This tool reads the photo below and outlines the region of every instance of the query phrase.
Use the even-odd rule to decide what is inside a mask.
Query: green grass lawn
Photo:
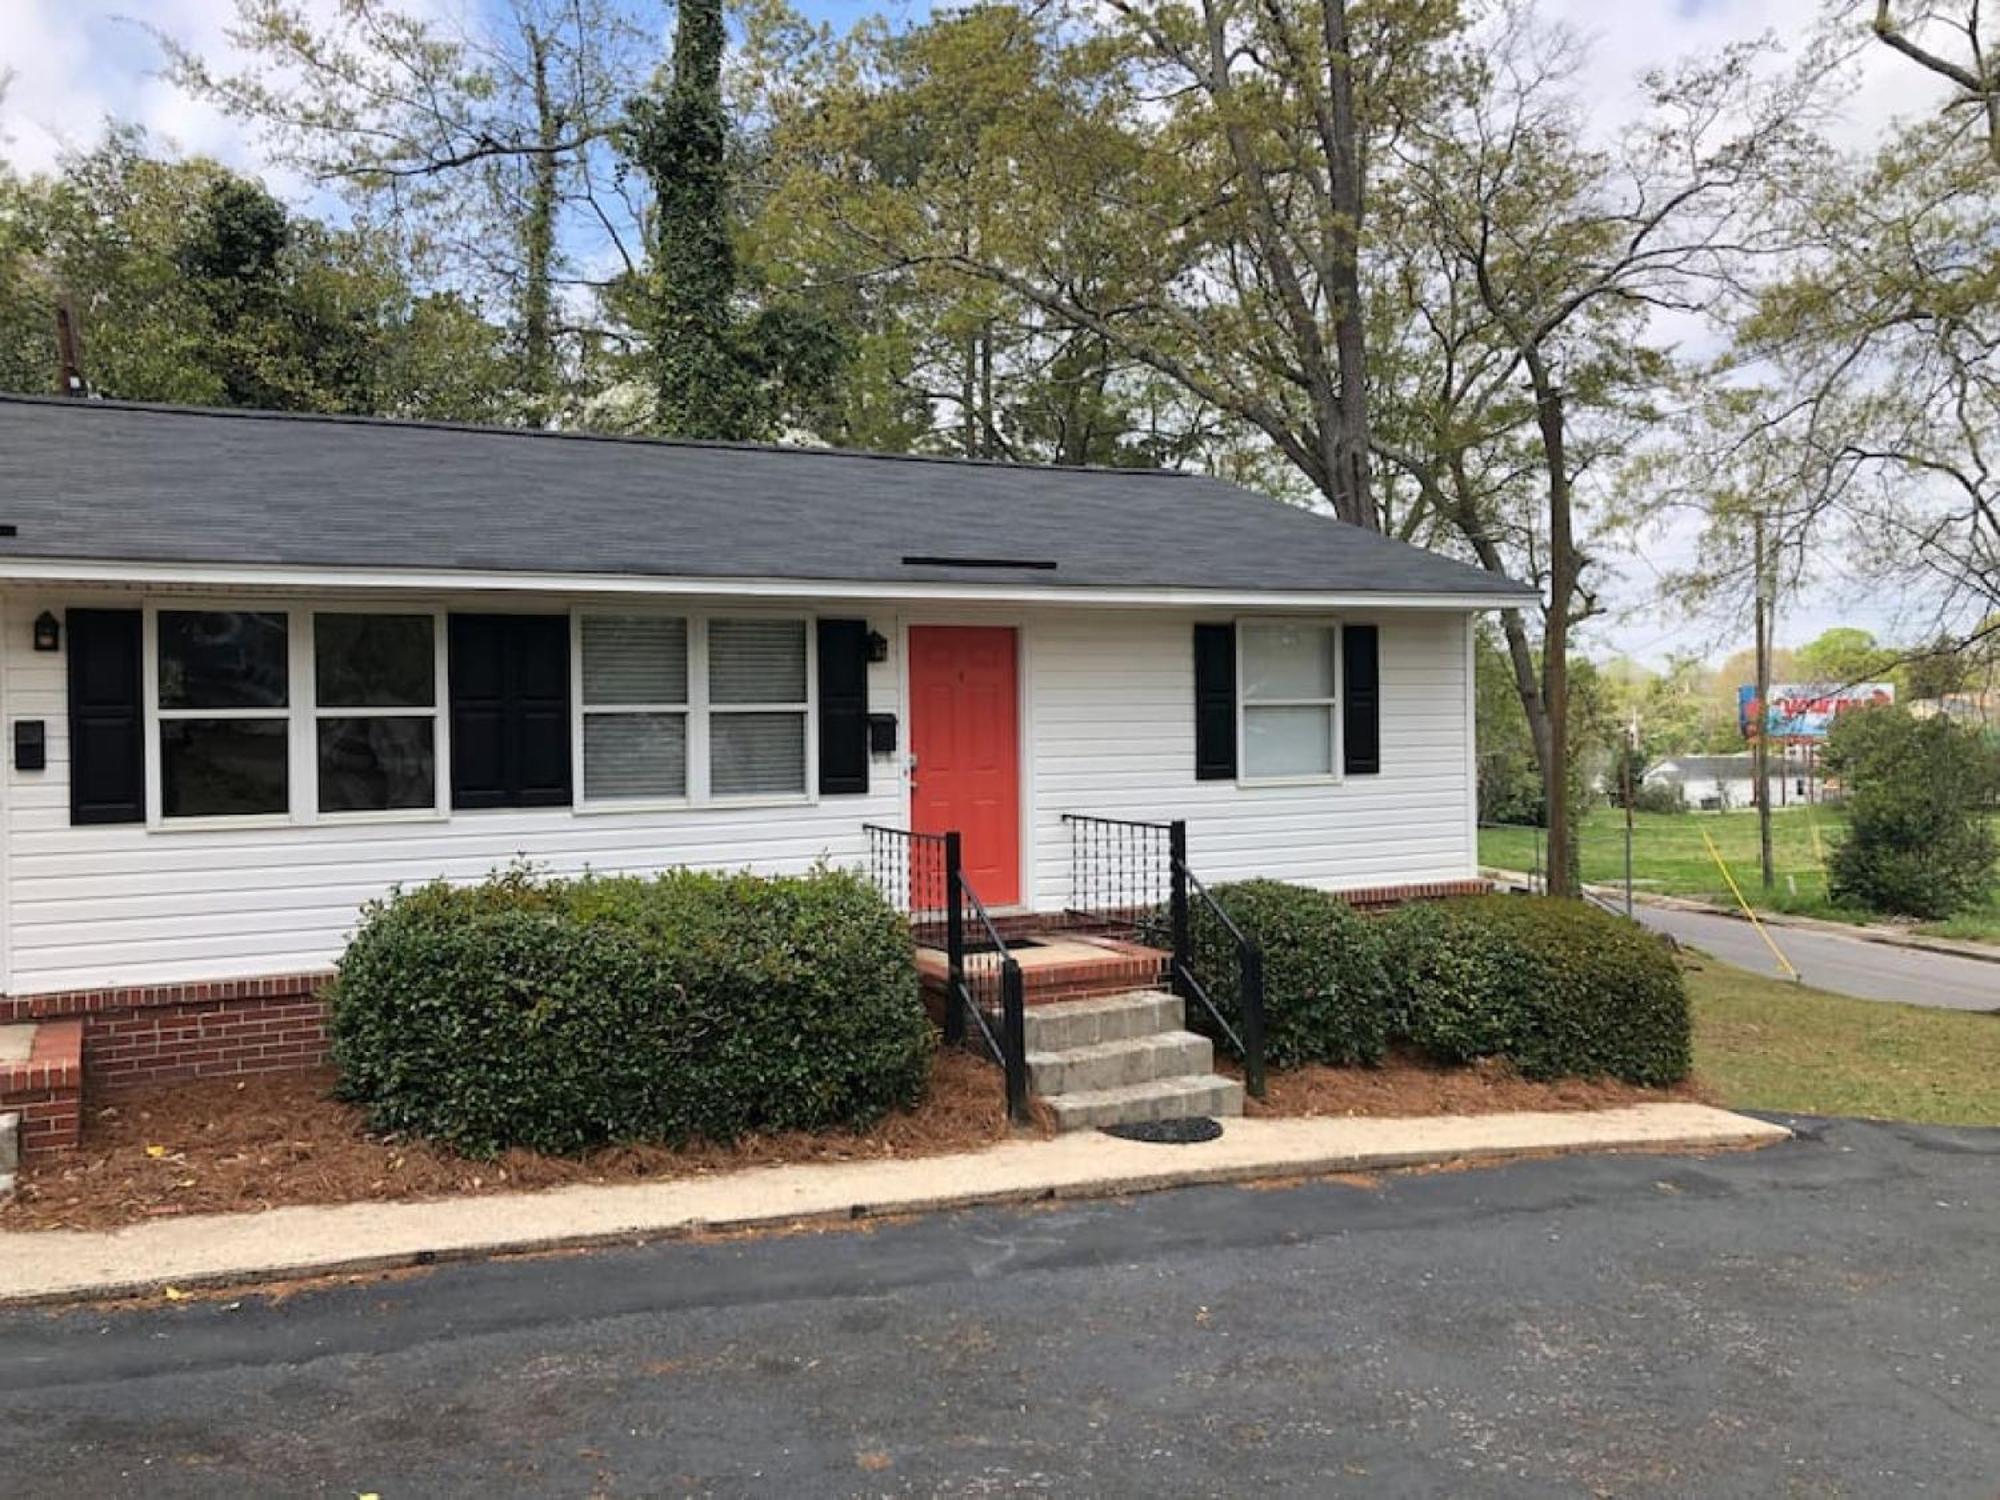
[[[1829,841],[1843,827],[1840,809],[1821,806],[1773,809],[1774,890],[1765,892],[1760,884],[1757,817],[1754,809],[1722,813],[1634,814],[1633,873],[1637,891],[1694,897],[1735,904],[1729,886],[1702,838],[1708,833],[1746,899],[1760,909],[1854,921],[1882,920],[1871,914],[1834,906],[1828,899],[1823,861]],[[1585,816],[1579,835],[1583,877],[1589,883],[1622,884],[1625,873],[1624,815],[1621,809],[1596,807]],[[1538,829],[1486,826],[1480,830],[1480,858],[1485,866],[1524,871],[1536,866]],[[2000,891],[1983,906],[1946,922],[1917,929],[1925,933],[1981,941],[2000,941]]]
[[[1729,1107],[1861,1116],[1940,1124],[2000,1125],[2000,1016],[1852,999],[1769,979],[1702,957],[1689,957],[1684,964],[1695,1017],[1696,1075]]]

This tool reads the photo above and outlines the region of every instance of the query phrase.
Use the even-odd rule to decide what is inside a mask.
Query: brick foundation
[[[71,1022],[81,1035],[81,1064],[93,1093],[167,1081],[292,1070],[318,1065],[326,1059],[325,1006],[318,993],[328,977],[324,973],[8,997],[0,1000],[0,1023],[22,1021]]]
[[[1377,912],[1413,902],[1490,894],[1493,888],[1492,883],[1484,879],[1465,879],[1453,881],[1408,884],[1352,889],[1333,892],[1337,897],[1356,909],[1365,912]]]

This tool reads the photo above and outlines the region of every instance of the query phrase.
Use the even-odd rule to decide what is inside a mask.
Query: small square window
[[[319,808],[323,813],[432,808],[436,804],[435,723],[430,716],[321,717],[317,726]]]
[[[284,719],[224,719],[178,718],[160,722],[162,813],[169,818],[285,814],[289,809],[288,724]]]
[[[248,710],[284,708],[288,702],[288,620],[283,612],[233,611],[161,611],[157,615],[159,707],[164,710]]]
[[[711,744],[710,765],[711,789],[716,796],[799,794],[806,790],[805,714],[796,712],[738,712],[714,714],[710,727]]]
[[[592,713],[584,717],[584,790],[587,800],[678,799],[686,794],[687,749],[685,713]]]
[[[316,701],[320,708],[433,707],[436,701],[436,667],[434,623],[430,615],[358,614],[317,614],[314,618]]]

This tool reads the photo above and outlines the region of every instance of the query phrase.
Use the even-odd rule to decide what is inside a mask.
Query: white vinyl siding
[[[137,607],[139,591],[9,590],[0,619],[0,710],[8,720],[43,719],[49,732],[45,772],[4,771],[5,916],[11,993],[323,970],[339,955],[361,904],[400,883],[473,880],[522,858],[551,873],[650,873],[679,866],[798,875],[822,860],[858,869],[866,864],[865,822],[908,826],[901,757],[874,756],[868,794],[724,803],[495,810],[412,819],[381,815],[171,828],[69,825],[65,654],[30,650],[32,618],[43,609]],[[843,602],[818,606],[824,615],[863,616],[893,643],[888,660],[869,666],[869,708],[897,714],[899,753],[911,743],[900,656],[904,625],[913,621],[1012,624],[1021,632],[1025,892],[1036,909],[1059,912],[1068,898],[1069,850],[1061,812],[1189,820],[1192,864],[1206,882],[1265,875],[1335,888],[1460,879],[1475,872],[1465,617],[1462,612],[1391,612],[1359,617],[1380,625],[1383,772],[1342,782],[1261,786],[1193,780],[1192,622],[1192,609],[991,608],[905,614]],[[758,701],[729,707],[786,717],[785,774],[802,753],[811,772],[814,735],[795,752],[790,720],[811,721],[796,704]],[[282,602],[233,599],[233,608],[291,608],[295,638],[308,612],[392,607],[290,597]],[[757,619],[757,608],[723,600],[657,612],[697,619]],[[399,607],[405,614],[479,608],[482,602],[429,594]],[[297,698],[311,659],[294,654],[290,683]],[[559,612],[571,601],[546,598],[538,607]],[[631,690],[675,694],[657,681]]]
[[[1034,900],[1039,909],[1060,910],[1068,898],[1069,844],[1059,818],[1064,811],[1154,820],[1187,818],[1191,866],[1206,883],[1265,876],[1331,889],[1467,879],[1477,873],[1469,810],[1473,806],[1465,614],[1395,610],[1353,618],[1379,625],[1382,769],[1379,774],[1284,784],[1193,780],[1192,630],[1194,614],[1070,611],[1029,616],[1025,641],[1032,667],[1030,771],[1036,802],[1030,828]]]
[[[391,888],[438,878],[468,883],[521,859],[548,873],[653,873],[677,867],[803,875],[820,862],[858,867],[866,861],[864,822],[896,822],[904,811],[894,760],[875,758],[868,794],[675,807],[501,809],[451,815],[322,817],[316,822],[205,819],[199,826],[70,826],[65,652],[32,652],[31,620],[43,609],[140,607],[139,591],[7,592],[0,624],[0,714],[46,722],[48,767],[40,773],[6,770],[0,821],[11,959],[4,987],[12,993],[307,972],[329,968],[351,932],[359,905]],[[870,667],[871,704],[886,712],[896,707],[898,668],[893,659]],[[288,596],[285,602],[232,601],[244,608],[293,608],[294,633],[307,611],[376,607]],[[479,607],[484,603],[428,596],[403,611]],[[851,617],[867,613],[845,603],[821,612]],[[310,668],[293,660],[292,685]],[[893,616],[883,614],[875,628],[893,631]],[[550,599],[542,608],[562,612],[568,601]]]

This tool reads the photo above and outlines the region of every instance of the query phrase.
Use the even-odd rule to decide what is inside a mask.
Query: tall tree
[[[1597,608],[1578,537],[1578,483],[1640,438],[1676,371],[1650,324],[1655,314],[1697,312],[1713,304],[1765,233],[1750,184],[1795,148],[1788,96],[1758,76],[1756,49],[1740,49],[1649,79],[1648,113],[1612,151],[1592,145],[1575,83],[1586,56],[1574,38],[1524,12],[1502,12],[1485,38],[1478,82],[1459,103],[1416,120],[1399,140],[1382,195],[1398,208],[1384,236],[1381,276],[1400,291],[1403,325],[1385,330],[1383,364],[1391,373],[1378,413],[1377,451],[1426,503],[1415,509],[1430,540],[1469,549],[1482,565],[1535,580],[1545,588],[1538,654],[1524,616],[1511,610],[1502,619],[1518,688],[1539,751],[1548,805],[1553,892],[1574,891],[1576,872],[1570,814],[1568,645],[1574,624]]]
[[[747,370],[739,356],[736,324],[737,266],[728,199],[728,124],[722,99],[722,66],[726,35],[722,0],[682,0],[674,42],[670,78],[664,90],[635,96],[629,105],[628,152],[652,185],[654,204],[650,236],[651,356],[657,393],[656,421],[663,431],[688,436],[741,439],[756,435],[758,422]]]
[[[976,30],[989,44],[933,53],[929,91],[958,108],[959,149],[939,154],[905,182],[881,179],[873,167],[883,134],[909,127],[894,36],[864,31],[820,106],[799,112],[794,127],[812,137],[810,179],[795,185],[800,199],[817,194],[814,212],[884,269],[934,268],[986,285],[1175,384],[1194,404],[1261,438],[1344,520],[1371,527],[1380,523],[1369,475],[1365,312],[1359,266],[1367,231],[1367,166],[1409,117],[1432,105],[1455,64],[1445,43],[1458,24],[1452,0],[1397,0],[1353,11],[1337,0],[1119,0],[1105,7],[986,6],[966,14],[960,36]],[[993,100],[1001,63],[1021,69],[989,119],[977,107]]]
[[[752,20],[746,69],[762,87],[743,107],[766,123],[747,173],[757,200],[750,221],[751,252],[772,278],[834,300],[855,333],[858,352],[837,404],[810,424],[827,440],[1037,462],[1123,464],[1222,458],[1225,419],[1099,333],[1077,327],[993,282],[905,252],[916,244],[946,244],[972,256],[1009,237],[1009,185],[989,169],[1028,114],[1061,118],[1068,101],[1050,99],[1052,59],[1044,32],[1012,9],[985,7],[943,14],[895,33],[872,27],[842,42],[779,13]],[[1118,254],[1080,236],[1046,246],[1048,274],[1092,298],[1111,297]]]
[[[55,307],[67,304],[82,329],[85,372],[94,391],[118,397],[282,409],[490,419],[503,409],[510,382],[503,334],[457,296],[415,291],[392,238],[331,227],[286,209],[262,185],[202,159],[179,161],[154,156],[141,132],[124,129],[90,153],[69,157],[56,176],[0,182],[0,385],[14,389],[51,390],[56,366],[53,332]]]
[[[623,99],[644,75],[644,45],[661,18],[654,0],[504,0],[497,6],[442,16],[404,0],[341,0],[331,9],[301,0],[235,0],[229,39],[246,64],[222,70],[164,33],[172,80],[258,127],[271,158],[348,197],[360,213],[401,230],[426,274],[477,299],[500,299],[514,327],[521,418],[538,424],[552,418],[561,402],[565,336],[590,325],[564,313],[564,288],[602,282],[604,273],[574,263],[609,260],[616,272],[637,265],[632,238],[638,207],[625,197],[609,145]]]

